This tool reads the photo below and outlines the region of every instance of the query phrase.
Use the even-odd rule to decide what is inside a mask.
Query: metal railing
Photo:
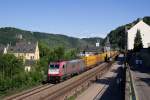
[[[126,90],[128,88],[128,97],[129,97],[129,99],[127,99],[127,97],[125,98],[125,100],[140,100],[138,99],[137,92],[136,93],[135,84],[133,79],[133,76],[132,76],[131,70],[130,70],[130,67],[128,63],[125,64],[125,65],[127,69],[126,69]],[[128,84],[128,85],[127,84]],[[128,86],[128,87],[127,87]],[[127,95],[126,96],[127,96]]]

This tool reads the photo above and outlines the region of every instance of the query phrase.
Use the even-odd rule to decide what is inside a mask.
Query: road
[[[145,67],[140,66],[137,68],[132,69],[132,73],[134,81],[136,93],[137,93],[137,98],[138,96],[139,100],[150,100],[150,70]]]
[[[145,53],[140,52],[141,54],[129,54],[129,63],[131,67],[131,73],[133,77],[134,84],[136,92],[136,96],[140,99],[138,100],[150,100],[150,66],[146,66],[146,62],[147,63],[146,61],[150,61],[148,60],[150,59],[144,60],[145,59],[147,58],[144,58],[142,54],[143,54]],[[142,64],[135,64],[135,60],[138,59],[140,59],[138,58],[143,59],[143,64],[142,62]],[[148,53],[147,54],[148,56]]]

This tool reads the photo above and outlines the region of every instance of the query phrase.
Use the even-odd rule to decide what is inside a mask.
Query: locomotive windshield
[[[50,69],[59,69],[59,65],[57,64],[52,64],[48,67],[50,67]]]

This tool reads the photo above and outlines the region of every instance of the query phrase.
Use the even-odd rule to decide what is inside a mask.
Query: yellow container
[[[104,61],[107,54],[107,58],[109,53],[111,57],[117,54],[117,51],[108,51],[110,52],[105,52],[100,54],[94,55],[86,56],[82,58],[84,60],[86,67],[86,69],[89,69],[95,67],[95,65],[99,63],[100,62]]]

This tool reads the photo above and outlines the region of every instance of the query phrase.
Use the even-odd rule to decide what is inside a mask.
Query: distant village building
[[[110,55],[111,45],[109,39],[109,37],[107,37],[107,39],[105,43],[104,50],[104,52],[106,52],[108,57],[110,57],[111,53]]]
[[[110,51],[110,47],[111,47],[109,39],[109,38],[108,36],[105,44],[104,51],[107,51],[105,52]]]
[[[16,37],[16,39],[20,40],[24,39],[23,38],[22,34],[17,34]]]
[[[97,40],[96,45],[96,47],[100,47],[100,40]]]
[[[4,54],[4,46],[0,45],[0,54]]]
[[[6,54],[7,52],[7,47],[3,46],[5,45],[0,45],[0,54]]]
[[[81,50],[80,54],[77,55],[80,56],[87,56],[94,55],[98,53],[102,52],[102,47],[100,47],[100,43],[98,44],[99,46],[94,45],[89,47],[90,46],[88,46],[81,48]],[[97,41],[96,45],[98,43]]]
[[[39,58],[39,51],[38,42],[27,42],[23,41],[25,42],[17,42],[15,46],[7,45],[6,47],[4,46],[0,46],[0,53],[3,54],[7,54],[5,53],[12,54],[13,54],[17,57],[23,59],[25,65],[25,69],[26,71],[30,71],[31,69],[31,65],[33,65],[38,59],[39,61],[40,56]]]
[[[140,31],[142,39],[144,49],[145,48],[146,48],[150,47],[150,26],[144,22],[143,22],[142,18],[138,23],[128,30],[127,31],[127,46],[128,50],[130,50],[134,48],[134,40],[138,29]]]
[[[15,46],[10,46],[8,49],[8,53],[14,54],[16,57],[19,57],[23,59],[24,60],[39,60],[39,53],[38,42],[18,42],[18,44],[17,42]]]

